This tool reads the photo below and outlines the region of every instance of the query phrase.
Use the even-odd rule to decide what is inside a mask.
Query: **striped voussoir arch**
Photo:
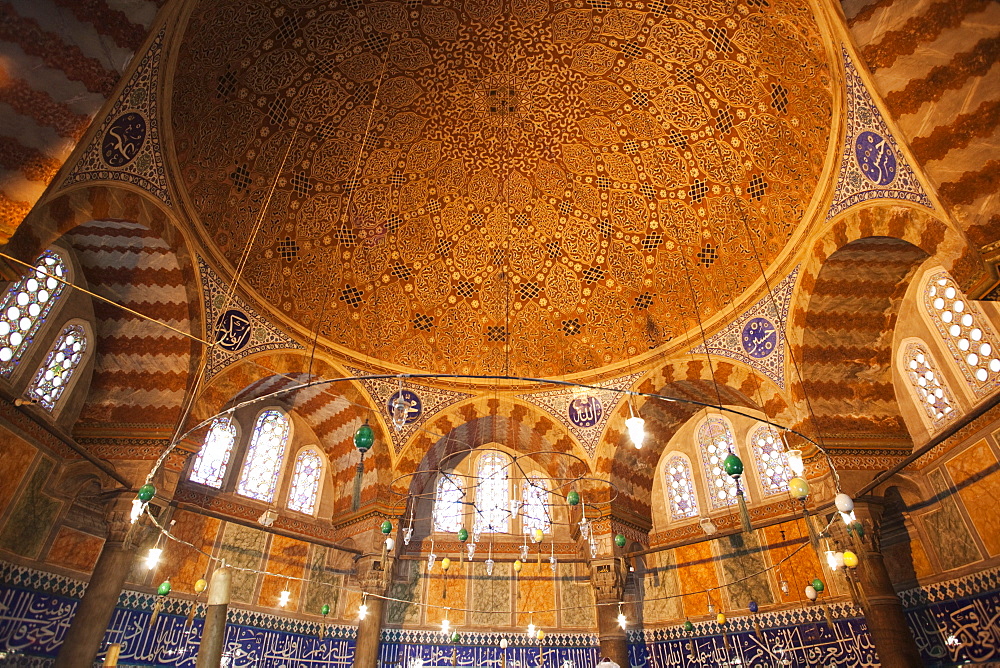
[[[568,453],[576,457],[565,457],[555,454],[540,454],[532,459],[554,478],[568,478],[590,475],[586,452],[561,424],[535,407],[505,396],[498,397],[480,397],[452,406],[429,422],[412,438],[396,463],[396,476],[400,476],[393,488],[397,494],[424,490],[445,457],[451,454],[493,442],[503,444],[523,454],[553,452]],[[458,461],[451,458],[445,464],[456,465]]]
[[[82,423],[133,423],[173,426],[178,418],[188,385],[194,343],[183,335],[99,300],[93,300],[97,340],[94,373],[88,396],[81,415]],[[73,248],[91,290],[124,306],[185,332],[190,332],[192,323],[184,274],[173,249],[153,231],[138,223],[113,220],[95,220],[75,227],[63,238]]]
[[[885,103],[931,182],[975,245],[982,247],[1000,240],[1000,4],[993,0],[844,0],[843,5],[850,31]]]
[[[888,446],[905,447],[910,442],[897,405],[891,378],[891,338],[898,306],[914,270],[930,255],[947,266],[963,284],[973,284],[986,274],[976,250],[968,246],[963,236],[929,212],[905,205],[875,205],[851,209],[833,221],[814,243],[802,265],[799,287],[790,310],[786,335],[801,378],[792,378],[789,391],[799,419],[795,427],[830,445],[849,445],[857,440],[879,441]]]
[[[624,403],[612,418],[599,446],[596,470],[598,476],[606,476],[614,483],[620,495],[617,502],[640,516],[649,516],[652,490],[657,465],[670,440],[678,430],[703,408],[695,404],[646,399],[635,406],[645,420],[646,436],[642,450],[635,449],[628,438],[624,424],[631,411]],[[707,357],[700,357],[669,361],[658,368],[639,383],[636,389],[640,392],[687,399],[713,405],[722,405],[759,411],[779,424],[786,424],[791,421],[788,402],[773,382],[741,364],[713,358],[710,365]]]
[[[131,0],[125,13],[114,0],[16,0],[0,3],[0,185],[0,243],[9,238],[51,182],[110,95],[136,50],[141,46],[163,0]]]

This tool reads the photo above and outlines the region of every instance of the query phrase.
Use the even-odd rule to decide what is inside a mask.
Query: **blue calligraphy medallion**
[[[768,318],[756,317],[749,320],[743,328],[741,336],[741,343],[747,354],[754,358],[759,359],[769,356],[776,349],[778,340],[777,330],[775,326]]]
[[[386,403],[386,408],[390,416],[397,425],[411,424],[419,419],[423,409],[421,400],[417,394],[410,390],[404,389],[396,392],[389,397]]]
[[[252,333],[252,323],[247,315],[240,310],[230,309],[221,315],[216,323],[215,334],[220,347],[230,352],[237,352],[247,345]]]
[[[101,148],[101,154],[103,159],[108,166],[115,168],[123,167],[132,161],[140,151],[146,138],[147,128],[145,119],[138,112],[130,112],[120,116],[114,120],[102,139]]]
[[[585,396],[576,398],[571,401],[568,410],[568,415],[572,424],[580,428],[589,428],[598,424],[602,418],[603,412],[603,408],[600,401],[596,396],[586,395]]]
[[[876,133],[871,131],[863,131],[857,138],[855,144],[855,153],[858,164],[865,177],[875,184],[882,186],[888,185],[895,180],[897,172],[897,161],[892,148],[887,140]]]

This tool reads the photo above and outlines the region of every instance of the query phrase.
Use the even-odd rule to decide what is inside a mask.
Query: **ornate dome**
[[[729,306],[779,254],[800,225],[823,164],[830,132],[831,82],[818,30],[805,1],[554,2],[542,0],[443,0],[432,2],[238,1],[202,3],[192,15],[174,76],[173,127],[187,200],[220,258],[234,268],[248,251],[244,279],[276,312],[348,352],[411,368],[444,372],[556,375],[597,369],[667,343],[693,326],[695,301],[703,318]]]

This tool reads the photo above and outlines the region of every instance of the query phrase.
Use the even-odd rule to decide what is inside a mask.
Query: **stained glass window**
[[[289,432],[289,422],[287,416],[276,410],[267,410],[262,413],[257,421],[251,438],[241,476],[237,486],[237,492],[242,495],[269,503],[273,501],[278,478]]]
[[[508,479],[509,458],[498,452],[488,452],[481,456],[478,464],[475,506],[475,528],[481,533],[505,533],[509,531],[509,507],[510,495]]]
[[[955,404],[953,395],[945,385],[928,352],[919,343],[911,342],[906,347],[904,351],[905,368],[906,374],[922,408],[935,426],[945,423],[957,415],[954,409]]]
[[[83,359],[88,347],[87,334],[81,324],[71,324],[64,328],[43,362],[39,367],[27,391],[27,395],[49,411],[53,411],[56,405]]]
[[[189,479],[194,482],[210,486],[217,489],[221,488],[228,466],[230,456],[236,441],[237,433],[236,427],[230,417],[224,416],[215,419],[194,462]]]
[[[737,452],[727,420],[717,416],[710,416],[703,421],[698,430],[698,439],[712,507],[715,509],[727,507],[736,503],[737,489],[736,481],[722,469],[722,463],[729,452]]]
[[[1000,358],[998,354],[996,335],[987,322],[985,316],[977,306],[968,300],[948,273],[941,271],[930,277],[925,292],[925,309],[941,335],[971,388],[977,397],[984,396],[1000,386]]]
[[[795,477],[788,466],[782,440],[773,426],[765,424],[761,424],[751,431],[748,441],[754,457],[763,493],[767,496],[787,492],[788,488],[788,480]]]
[[[63,283],[47,275],[68,279],[68,271],[63,259],[58,253],[50,250],[43,253],[35,262],[35,269],[9,288],[0,307],[0,375],[9,378],[49,312],[57,301],[65,287]]]
[[[694,489],[690,463],[686,456],[675,454],[667,458],[664,468],[665,482],[665,494],[668,498],[671,516],[673,520],[681,520],[698,516],[698,503]]]
[[[525,481],[522,488],[522,525],[524,533],[531,533],[537,528],[547,533],[551,530],[551,519],[549,509],[549,494],[542,476],[531,473]]]
[[[317,503],[322,471],[322,460],[319,454],[313,449],[307,449],[302,451],[297,455],[287,503],[288,509],[308,514],[313,514]]]
[[[444,474],[438,479],[434,510],[434,531],[453,533],[459,531],[463,525],[463,493],[456,476]]]

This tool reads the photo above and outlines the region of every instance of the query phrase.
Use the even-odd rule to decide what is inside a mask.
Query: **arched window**
[[[70,324],[64,328],[40,366],[27,390],[27,396],[35,400],[48,411],[52,412],[68,386],[74,374],[81,364],[88,350],[88,336],[82,324]]]
[[[0,375],[9,379],[45,319],[64,290],[65,284],[50,276],[56,276],[66,280],[70,279],[68,269],[61,255],[49,249],[37,258],[34,270],[11,286],[4,297],[0,312]]]
[[[737,491],[737,482],[722,469],[722,463],[729,452],[737,453],[731,430],[727,421],[723,417],[711,416],[705,419],[699,427],[697,436],[702,458],[712,509],[726,508],[736,503]]]
[[[242,495],[269,503],[273,501],[281,465],[285,452],[290,425],[287,416],[280,411],[272,409],[262,412],[256,423],[247,452],[241,476],[237,486],[237,492]]]
[[[475,529],[482,533],[505,533],[509,531],[509,500],[508,468],[510,461],[506,455],[498,452],[488,452],[480,457],[477,469],[477,480],[475,506]]]
[[[310,448],[300,451],[296,458],[294,470],[289,493],[287,507],[291,510],[313,515],[317,503],[323,466],[321,456],[314,450]]]
[[[236,425],[229,416],[223,416],[215,419],[193,464],[189,480],[218,489],[221,488],[228,466],[231,453],[236,441],[237,433]]]
[[[547,534],[551,528],[551,518],[549,508],[549,493],[543,477],[533,473],[528,476],[524,482],[522,490],[522,525],[524,533],[531,533],[536,529],[540,529]]]
[[[666,461],[664,467],[665,486],[664,492],[669,501],[671,518],[676,521],[691,518],[697,516],[699,511],[697,499],[694,489],[690,463],[687,457],[678,453],[670,456]]]
[[[924,303],[926,311],[944,339],[962,373],[976,397],[984,396],[1000,386],[1000,359],[997,348],[997,337],[979,307],[968,300],[948,273],[941,270],[930,277],[926,286]]]
[[[459,531],[463,525],[463,492],[455,475],[443,474],[438,480],[435,499],[434,512],[434,531],[453,533]]]
[[[935,427],[949,421],[956,416],[954,397],[943,381],[929,353],[921,344],[914,341],[907,344],[904,349],[903,356],[906,375],[918,404]]]
[[[788,492],[788,481],[794,476],[788,466],[782,440],[773,426],[765,424],[761,424],[751,431],[748,439],[758,473],[763,494],[767,496]]]

